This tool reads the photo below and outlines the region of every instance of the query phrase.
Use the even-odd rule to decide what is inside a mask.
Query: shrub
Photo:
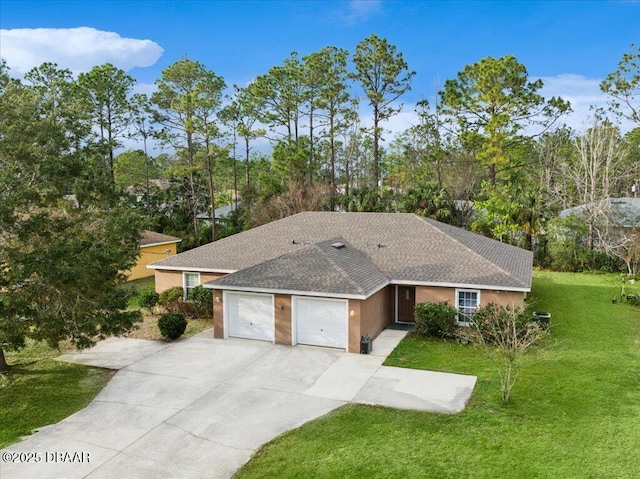
[[[449,335],[455,330],[456,322],[457,310],[447,302],[441,302],[439,303],[421,303],[416,305],[415,310],[415,324],[416,332],[425,335],[443,337]]]
[[[137,302],[140,307],[145,309],[150,310],[158,303],[159,298],[159,294],[152,290],[143,290],[138,293]]]
[[[461,328],[458,336],[463,339],[469,339],[485,348],[498,371],[500,379],[500,389],[503,403],[508,403],[511,391],[518,379],[522,366],[525,353],[548,335],[547,328],[535,321],[531,321],[525,310],[518,308],[514,309],[493,304],[489,304],[476,310],[471,328]]]
[[[197,317],[207,317],[209,318],[213,316],[213,291],[200,285],[195,287],[191,291],[190,298],[194,301],[196,309],[196,313]]]
[[[180,313],[165,313],[158,319],[158,327],[163,337],[171,340],[176,339],[182,335],[186,331],[187,322],[184,315]]]
[[[175,312],[173,313],[181,312],[183,303],[184,293],[183,288],[178,286],[165,290],[159,294],[158,304],[165,307],[169,312]]]

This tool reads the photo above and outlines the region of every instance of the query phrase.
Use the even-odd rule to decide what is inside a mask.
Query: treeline
[[[414,74],[400,52],[386,40],[373,35],[361,41],[352,52],[331,46],[302,57],[295,52],[246,86],[227,85],[224,79],[199,62],[184,57],[164,70],[152,95],[133,94],[135,80],[109,63],[77,76],[47,63],[29,72],[22,81],[9,79],[7,65],[2,65],[2,93],[20,90],[36,104],[39,119],[47,117],[63,139],[35,168],[49,168],[48,160],[73,158],[60,181],[81,210],[99,197],[127,204],[146,218],[147,227],[182,237],[185,249],[303,210],[416,212],[536,251],[537,264],[567,270],[599,268],[636,270],[640,253],[640,236],[636,228],[620,228],[608,199],[633,195],[640,187],[640,50],[631,49],[600,87],[611,99],[608,110],[594,110],[589,127],[577,132],[563,125],[562,116],[572,108],[565,100],[541,96],[542,80],[530,80],[525,66],[512,56],[488,57],[465,67],[453,78],[445,81],[434,106],[423,100],[416,105],[416,124],[392,137],[384,128],[387,121],[400,112],[402,95],[409,91]],[[29,139],[15,131],[2,130],[3,142],[15,141],[16,155],[29,146]],[[214,220],[215,207],[234,203],[238,208],[224,224]],[[586,215],[558,219],[559,211],[586,203]],[[624,135],[617,126],[623,118],[637,127]],[[270,142],[269,154],[255,147]],[[123,144],[139,146],[123,152]]]

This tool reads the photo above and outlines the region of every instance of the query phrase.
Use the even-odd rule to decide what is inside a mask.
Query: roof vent
[[[338,242],[331,244],[331,246],[336,249],[340,249],[345,247],[345,244],[341,242]]]

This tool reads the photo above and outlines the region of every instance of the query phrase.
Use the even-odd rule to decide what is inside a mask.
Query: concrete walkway
[[[297,427],[349,402],[381,405],[398,408],[450,413],[462,411],[475,385],[475,377],[381,366],[384,360],[407,332],[394,330],[384,331],[374,342],[372,355],[348,354],[337,350],[302,346],[290,347],[255,341],[213,339],[211,329],[191,338],[171,343],[130,339],[107,339],[88,351],[61,356],[63,360],[120,370],[89,406],[59,423],[47,427],[2,451],[11,455],[0,462],[1,479],[56,478],[230,478],[261,445],[286,431]]]

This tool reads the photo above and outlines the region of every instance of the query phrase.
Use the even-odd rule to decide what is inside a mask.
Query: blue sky
[[[546,95],[561,95],[573,102],[575,113],[568,122],[577,127],[587,114],[589,104],[605,104],[597,86],[602,78],[615,69],[623,53],[630,51],[631,43],[640,43],[640,1],[520,1],[506,2],[470,1],[257,1],[52,1],[0,0],[0,54],[16,74],[44,61],[54,61],[77,72],[88,70],[91,66],[109,61],[125,69],[140,82],[139,90],[146,91],[164,68],[185,55],[202,63],[226,79],[228,85],[248,83],[256,76],[279,64],[294,50],[303,55],[332,44],[353,51],[357,42],[373,33],[386,38],[403,53],[411,69],[416,71],[412,92],[405,97],[405,116],[395,120],[398,128],[411,120],[412,105],[422,97],[431,98],[446,79],[451,78],[466,65],[486,57],[513,54],[526,65],[531,76],[544,78]]]

